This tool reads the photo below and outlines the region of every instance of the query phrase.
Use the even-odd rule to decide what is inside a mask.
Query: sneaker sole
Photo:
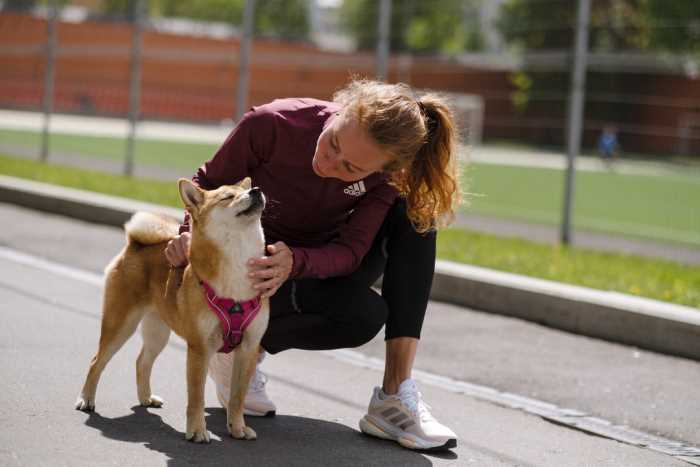
[[[246,409],[244,409],[244,415],[258,417],[262,417],[271,418],[276,416],[276,411],[259,412]]]
[[[271,418],[276,416],[276,411],[274,410],[263,412],[255,411],[248,409],[244,408],[244,415],[256,417],[262,417]],[[221,396],[217,390],[217,397],[222,408],[225,408],[224,400]]]
[[[398,430],[395,434],[387,429],[381,427],[378,421],[366,415],[359,421],[360,430],[364,433],[368,435],[397,442],[402,446],[409,449],[427,451],[441,451],[456,448],[457,444],[457,439],[448,439],[444,444],[437,444],[422,440],[414,435],[403,431]]]

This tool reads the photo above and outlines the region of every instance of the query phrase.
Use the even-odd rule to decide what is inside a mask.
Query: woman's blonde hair
[[[354,118],[376,143],[390,156],[391,160],[383,169],[391,175],[391,182],[406,200],[408,217],[418,232],[425,232],[447,224],[454,219],[454,209],[461,199],[457,171],[456,152],[457,132],[451,111],[437,94],[427,94],[417,97],[409,86],[404,84],[388,84],[371,80],[353,79],[346,87],[335,93],[334,100],[342,105],[344,115]]]

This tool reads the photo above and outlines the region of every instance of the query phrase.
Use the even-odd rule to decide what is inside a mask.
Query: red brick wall
[[[231,117],[235,112],[239,43],[234,39],[222,40],[181,36],[148,31],[144,33],[141,110],[144,118],[197,121],[216,121]],[[128,110],[130,28],[127,24],[84,22],[76,24],[60,23],[58,27],[59,54],[57,62],[55,111],[125,116]],[[533,101],[524,114],[515,113],[510,98],[513,89],[507,73],[470,69],[446,59],[416,56],[406,63],[395,57],[391,63],[389,81],[405,81],[416,87],[482,95],[485,103],[484,139],[510,139],[544,145],[563,145],[566,105],[559,99]],[[373,76],[375,58],[370,54],[346,54],[321,51],[310,45],[256,39],[253,48],[249,101],[250,106],[285,96],[306,96],[327,99],[346,82],[351,73]],[[43,46],[46,38],[46,21],[28,16],[4,13],[0,17],[0,107],[38,109],[41,104],[44,68]],[[588,101],[585,143],[593,146],[601,125],[606,121],[618,121],[623,146],[631,151],[674,154],[678,142],[674,136],[681,113],[693,110],[666,105],[646,105],[642,102],[600,103]],[[616,80],[590,80],[589,93],[630,94],[637,96],[662,96],[666,99],[700,100],[700,81],[674,76],[640,75],[627,74]],[[700,137],[692,140],[691,149],[700,154]]]

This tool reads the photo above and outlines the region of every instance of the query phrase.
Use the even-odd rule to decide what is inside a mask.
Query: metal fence
[[[564,204],[569,207],[575,156],[582,150],[594,153],[604,132],[613,135],[618,148],[639,156],[667,160],[700,156],[700,18],[681,14],[660,19],[653,10],[640,14],[643,3],[633,0],[409,0],[397,3],[390,0],[230,0],[229,11],[196,11],[195,3],[172,0],[95,0],[52,2],[5,1],[0,16],[0,108],[43,112],[42,136],[36,157],[51,160],[50,123],[53,113],[117,118],[129,121],[122,157],[124,174],[134,173],[134,142],[144,120],[231,126],[249,106],[290,95],[329,98],[352,74],[406,82],[417,88],[441,90],[451,97],[470,145],[512,142],[569,153],[570,168]],[[569,216],[566,206],[561,238],[568,241]],[[0,144],[6,151],[16,143]]]

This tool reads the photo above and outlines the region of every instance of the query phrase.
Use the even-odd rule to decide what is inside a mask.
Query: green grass
[[[594,252],[576,248],[566,248],[448,228],[438,235],[438,254],[441,258],[459,262],[579,285],[648,297],[700,308],[700,267],[683,265],[672,262],[624,255]],[[0,173],[65,186],[93,191],[176,207],[181,207],[174,182],[163,182],[125,177],[71,168],[42,164],[38,162],[4,156],[0,156]]]
[[[132,178],[100,172],[61,166],[44,164],[34,161],[0,155],[0,174],[23,178],[48,183],[145,201],[152,203],[179,207],[183,207],[176,189],[176,181],[170,182]]]
[[[610,291],[614,291],[671,302],[694,307],[700,307],[700,267],[684,265],[669,261],[651,259],[635,256],[600,252],[583,249],[544,244],[512,238],[504,238],[458,229],[446,229],[438,235],[438,256],[450,260],[530,276]]]
[[[217,149],[217,145],[207,144],[138,139],[135,145],[135,161],[139,164],[194,170],[207,160],[211,158]],[[94,157],[117,161],[123,161],[126,148],[126,140],[118,138],[62,134],[52,134],[50,138],[51,151],[55,153],[70,154],[75,156]],[[0,141],[3,145],[30,148],[39,148],[41,143],[41,135],[37,132],[2,129],[0,133]]]
[[[696,170],[653,176],[633,175],[611,172],[577,172],[573,222],[575,228],[618,234],[700,247],[700,178]],[[558,225],[561,217],[564,174],[561,170],[480,164],[467,169],[468,191],[477,194],[471,199],[470,212],[547,224]],[[191,172],[214,154],[218,146],[210,144],[198,144],[148,140],[138,140],[136,144],[136,164],[166,167]],[[125,139],[54,134],[51,138],[52,152],[119,161],[123,160]],[[37,132],[0,130],[0,142],[6,147],[38,148],[41,142]]]
[[[700,247],[700,178],[682,173],[653,176],[620,174],[613,172],[588,172],[578,171],[575,181],[574,226],[578,228],[689,244]],[[468,181],[469,191],[475,194],[471,199],[469,210],[479,213],[557,225],[561,220],[564,174],[561,170],[491,165],[478,165],[468,169],[465,177]]]

